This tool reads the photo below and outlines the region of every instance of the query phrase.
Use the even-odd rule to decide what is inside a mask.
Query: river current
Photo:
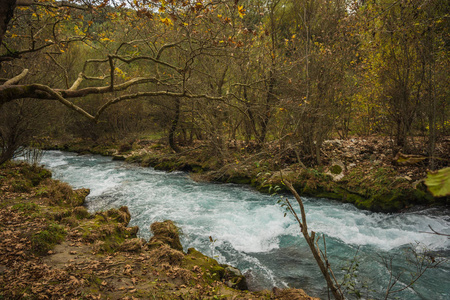
[[[195,182],[186,173],[180,172],[169,173],[114,161],[110,158],[94,155],[82,155],[57,151],[46,151],[41,162],[52,171],[54,178],[67,182],[75,188],[89,188],[91,192],[85,203],[90,213],[127,205],[132,215],[130,226],[139,225],[139,236],[146,239],[152,236],[149,229],[151,223],[168,219],[173,220],[182,230],[181,240],[185,250],[193,247],[223,263],[236,266],[246,274],[253,289],[270,289],[274,286],[303,288],[310,295],[328,299],[326,284],[305,242],[300,235],[300,230],[293,217],[288,213],[284,218],[285,210],[277,202],[280,196],[263,195],[249,187],[231,184],[222,184]],[[386,287],[389,281],[389,273],[381,258],[393,258],[392,271],[397,275],[403,272],[399,284],[393,289],[399,289],[410,281],[409,272],[416,270],[404,257],[410,249],[420,250],[426,247],[429,255],[450,258],[450,238],[426,233],[431,231],[428,226],[441,233],[450,234],[450,212],[437,208],[399,214],[374,213],[357,209],[352,205],[330,200],[304,197],[309,229],[325,235],[328,256],[335,275],[341,279],[345,272],[341,269],[349,266],[357,251],[358,270],[355,282],[363,298],[383,299]],[[389,298],[442,300],[450,298],[450,267],[448,261],[435,269],[429,269],[410,289],[394,294]],[[294,205],[296,200],[287,195]]]

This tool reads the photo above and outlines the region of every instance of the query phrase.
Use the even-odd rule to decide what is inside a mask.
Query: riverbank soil
[[[180,243],[177,228],[171,221],[151,224],[153,236],[149,241],[137,238],[139,227],[127,227],[131,217],[127,207],[123,207],[93,214],[89,213],[83,205],[85,197],[90,193],[87,189],[74,190],[67,184],[51,179],[51,172],[43,168],[22,163],[8,163],[0,166],[0,299],[318,299],[307,296],[302,290],[282,290],[255,292],[246,291],[245,279],[238,270],[230,266],[223,265],[193,249],[189,249],[185,253]]]
[[[325,141],[320,151],[321,165],[312,164],[310,159],[301,157],[295,147],[274,142],[263,149],[257,149],[253,144],[236,141],[228,143],[221,153],[212,153],[208,145],[198,141],[191,145],[182,147],[180,153],[174,153],[164,139],[158,140],[137,139],[115,144],[104,141],[68,140],[64,141],[44,140],[47,149],[58,149],[83,153],[95,153],[112,156],[116,159],[169,171],[181,170],[191,172],[192,179],[242,184],[250,184],[262,192],[277,193],[288,192],[282,181],[287,178],[301,195],[329,198],[352,203],[359,208],[379,212],[399,212],[407,209],[449,204],[450,197],[433,197],[424,183],[427,174],[430,158],[422,154],[426,148],[426,138],[416,138],[411,149],[404,153],[393,146],[393,142],[390,138],[381,136],[369,136],[329,140]],[[435,161],[436,168],[449,167],[450,157],[450,137],[443,137],[437,142]]]

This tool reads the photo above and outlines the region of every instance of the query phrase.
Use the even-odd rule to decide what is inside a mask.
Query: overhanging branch
[[[111,86],[93,87],[88,87],[80,89],[76,89],[75,82],[70,89],[51,89],[60,94],[64,98],[78,98],[93,94],[106,94],[106,93],[123,91],[132,86],[143,84],[151,82],[155,83],[159,82],[156,78],[150,77],[138,77],[119,84],[115,85],[113,90],[111,90]],[[43,92],[43,89],[37,87],[44,85],[28,84],[30,85],[0,85],[0,105],[18,99],[28,98],[43,99],[50,99],[57,100],[57,97],[53,94]]]
[[[6,81],[3,85],[4,86],[8,86],[13,85],[17,83],[27,75],[29,70],[28,69],[24,69],[20,74]]]

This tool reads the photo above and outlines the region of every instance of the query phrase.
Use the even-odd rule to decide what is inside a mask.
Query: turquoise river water
[[[75,188],[90,188],[91,192],[86,201],[87,208],[92,212],[127,205],[132,215],[130,226],[139,225],[139,236],[146,239],[152,236],[149,229],[151,223],[168,219],[173,220],[182,230],[182,243],[185,249],[193,247],[223,263],[234,265],[246,273],[251,289],[270,289],[275,286],[301,288],[311,295],[324,299],[328,299],[326,284],[305,242],[300,236],[299,228],[291,215],[284,216],[285,211],[276,201],[280,198],[262,194],[249,187],[231,184],[220,184],[195,182],[184,172],[169,173],[114,161],[110,158],[94,155],[79,155],[56,151],[46,151],[41,162],[52,171],[54,178],[67,182]],[[395,274],[403,273],[395,289],[401,288],[410,278],[408,274],[415,269],[405,259],[405,251],[412,248],[418,250],[426,248],[433,257],[450,257],[450,238],[426,233],[429,225],[438,232],[450,234],[450,212],[440,208],[397,214],[384,214],[358,210],[354,206],[326,199],[304,198],[309,229],[325,235],[330,263],[337,277],[342,278],[344,273],[342,269],[349,265],[358,248],[357,260],[359,264],[356,281],[357,287],[366,284],[370,289],[360,288],[362,298],[383,299],[390,274],[382,262],[382,258],[393,257],[393,270]],[[393,294],[390,298],[443,300],[450,299],[450,266],[448,262],[435,269],[430,269],[411,287],[402,292]],[[210,242],[210,235],[215,242]]]

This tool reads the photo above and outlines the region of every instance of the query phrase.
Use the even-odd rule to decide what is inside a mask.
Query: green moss
[[[33,251],[37,254],[41,255],[45,254],[50,250],[58,243],[64,240],[66,233],[63,226],[59,225],[55,223],[51,223],[47,228],[37,233],[32,235],[30,239],[31,241]]]
[[[50,178],[52,174],[51,173],[50,171],[41,167],[33,165],[29,165],[25,163],[21,163],[19,164],[20,168],[20,172],[23,176],[24,180],[29,181],[31,185],[31,186],[35,186],[39,185],[41,181],[47,178]]]
[[[75,207],[72,211],[72,214],[78,219],[85,219],[89,217],[90,215],[86,208],[81,206],[77,206],[79,207]]]
[[[341,174],[342,172],[343,171],[341,166],[337,165],[333,165],[330,169],[330,172],[333,174]]]
[[[227,179],[226,182],[230,183],[241,184],[251,184],[251,178],[249,176],[241,175],[235,175],[237,176],[232,176]]]
[[[28,213],[33,212],[39,212],[40,210],[40,206],[33,202],[26,202],[24,203],[19,203],[12,206],[12,209],[15,210]]]
[[[84,241],[89,242],[95,242],[95,247],[97,252],[114,252],[119,249],[126,239],[135,238],[139,227],[126,228],[126,224],[130,221],[130,216],[127,207],[122,207],[119,209],[112,209],[108,211],[96,213],[92,218],[90,214],[86,217],[91,218],[81,223],[79,227],[77,228]],[[86,215],[82,208],[77,208],[73,211],[79,211],[77,214]]]
[[[11,185],[12,187],[13,192],[20,193],[28,193],[31,191],[32,185],[31,181],[24,179],[17,179],[13,181]]]
[[[204,280],[209,283],[211,283],[214,281],[220,281],[224,277],[225,273],[225,268],[219,264],[216,260],[205,255],[193,248],[189,248],[187,254],[183,259],[181,266],[189,270],[193,270],[195,272],[200,268],[202,272]]]

